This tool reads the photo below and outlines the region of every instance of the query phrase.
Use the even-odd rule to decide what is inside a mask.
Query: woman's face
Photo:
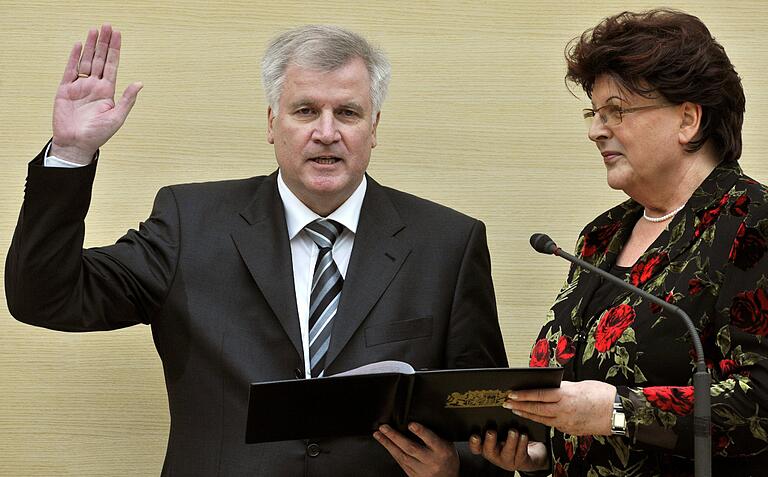
[[[675,106],[641,110],[623,114],[621,123],[616,125],[607,125],[596,115],[587,134],[600,150],[607,172],[607,182],[612,189],[621,189],[631,197],[637,199],[674,184],[684,166],[682,159],[683,149],[679,134],[681,123],[679,108]],[[593,110],[608,105],[615,105],[624,109],[666,104],[663,98],[647,98],[627,91],[619,86],[610,76],[602,75],[596,80],[592,94]]]

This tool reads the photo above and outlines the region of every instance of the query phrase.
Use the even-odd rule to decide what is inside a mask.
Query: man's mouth
[[[339,161],[341,161],[341,159],[335,156],[319,156],[317,157],[311,158],[310,160],[318,164],[323,165],[330,165],[334,164]]]

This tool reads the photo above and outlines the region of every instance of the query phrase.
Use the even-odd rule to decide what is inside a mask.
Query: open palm
[[[53,140],[51,154],[68,161],[84,164],[89,163],[98,149],[112,137],[122,125],[134,104],[142,83],[133,83],[127,87],[119,101],[115,103],[114,99],[121,44],[121,35],[119,31],[114,31],[109,24],[102,26],[101,33],[94,29],[90,30],[84,47],[78,42],[72,50],[54,102],[53,123]]]

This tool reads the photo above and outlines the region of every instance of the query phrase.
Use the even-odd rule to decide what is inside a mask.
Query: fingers
[[[519,434],[516,430],[510,429],[507,434],[507,439],[499,453],[499,457],[502,462],[523,462],[518,455],[518,451],[523,444],[521,441],[522,437],[526,437],[526,445],[527,443],[527,436]]]
[[[525,402],[513,401],[504,401],[503,407],[510,410],[517,415],[528,418],[531,416],[536,416],[539,418],[553,418],[558,416],[560,412],[560,406],[556,403],[545,403],[538,401]]]
[[[408,475],[413,475],[415,471],[414,469],[417,464],[417,460],[404,451],[401,445],[400,438],[407,440],[388,426],[384,425],[379,428],[379,431],[376,431],[373,436],[390,454],[393,458]]]
[[[469,440],[468,445],[470,452],[475,455],[479,455],[482,453],[481,440],[478,435],[472,435]]]
[[[90,29],[84,46],[77,71],[78,73],[83,74],[90,75],[96,42],[98,37],[98,30],[94,29]]]
[[[409,423],[408,429],[422,441],[429,448],[433,450],[442,450],[449,446],[447,443],[433,432],[422,425],[415,423]]]
[[[522,390],[511,391],[508,395],[508,399],[517,402],[528,402],[532,401],[541,402],[558,402],[561,398],[561,390],[558,388],[554,388],[550,389],[544,389]]]
[[[538,410],[536,413],[530,412],[525,411],[521,409],[512,409],[512,411],[515,415],[552,427],[557,427],[560,429],[556,424],[557,419],[557,415],[550,416],[539,413],[543,411]]]
[[[99,78],[102,76],[109,48],[112,35],[112,28],[110,24],[104,24],[101,29],[101,33],[98,37],[91,67],[90,75]]]
[[[514,461],[517,462],[525,462],[529,457],[528,447],[529,443],[529,437],[525,434],[520,434],[516,445],[515,449],[513,449]]]
[[[115,29],[112,33],[107,53],[106,61],[103,72],[103,78],[113,83],[116,83],[119,62],[121,43],[121,33]]]
[[[458,454],[452,442],[445,441],[424,426],[417,423],[410,423],[407,428],[415,434],[417,438],[423,441],[424,445],[408,438],[386,425],[381,426],[374,436],[387,450],[404,471],[410,476],[458,476],[460,464]]]
[[[78,71],[77,69],[78,63],[83,46],[81,42],[77,42],[73,47],[70,53],[69,57],[64,73],[62,77],[61,84],[71,83],[77,79]]]
[[[496,432],[492,431],[486,431],[485,435],[485,439],[482,446],[482,450],[483,456],[494,464],[498,461],[498,457],[497,438]]]
[[[499,467],[508,470],[517,470],[527,462],[528,455],[526,450],[527,446],[527,436],[524,442],[522,441],[518,432],[511,430],[507,433],[507,437],[505,442],[498,442],[498,438],[495,431],[486,431],[485,438],[481,443],[478,436],[472,436],[469,445],[471,452],[475,454],[481,454],[486,460]],[[520,452],[521,447],[524,451]]]
[[[424,450],[421,445],[417,444],[400,433],[396,431],[389,426],[385,425],[380,427],[380,431],[401,450],[406,454],[414,458],[415,460],[422,461],[423,459]]]
[[[121,124],[124,122],[131,110],[135,104],[139,92],[143,87],[143,83],[139,82],[135,82],[128,86],[115,107],[115,113],[117,114]]]
[[[507,400],[503,403],[503,407],[511,410],[517,415],[540,422],[544,419],[551,419],[557,417],[561,411],[560,402],[563,397],[562,389],[556,388],[554,389],[540,389],[511,391],[508,395]]]

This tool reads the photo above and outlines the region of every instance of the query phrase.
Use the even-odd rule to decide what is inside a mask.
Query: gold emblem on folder
[[[464,393],[454,392],[448,395],[446,399],[445,408],[471,408],[494,407],[501,407],[508,393],[500,390],[470,390]]]

